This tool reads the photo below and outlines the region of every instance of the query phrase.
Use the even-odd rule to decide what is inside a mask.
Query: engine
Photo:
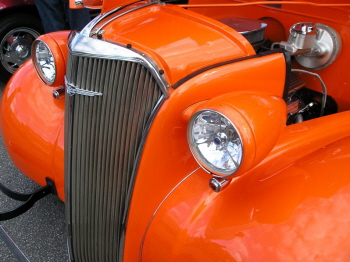
[[[293,124],[298,123],[326,115],[333,114],[337,112],[337,105],[335,101],[332,97],[326,95],[326,93],[321,93],[308,88],[306,86],[304,82],[296,73],[292,72],[290,84],[286,101],[287,105],[288,113],[288,117],[287,124]],[[295,72],[303,72],[298,70]]]
[[[298,23],[293,25],[290,29],[290,35],[287,41],[272,43],[269,39],[265,39],[264,33],[267,26],[263,21],[243,18],[227,18],[219,21],[234,29],[244,36],[252,45],[257,53],[278,48],[283,49],[291,55],[293,60],[293,67],[290,77],[290,84],[285,96],[288,112],[288,119],[287,124],[294,124],[326,115],[333,114],[338,111],[337,104],[333,98],[327,95],[327,89],[325,84],[319,75],[309,70],[321,70],[332,64],[339,54],[341,47],[341,43],[340,38],[336,31],[326,25],[311,23]],[[313,76],[319,82],[322,87],[322,93],[314,90],[307,87],[304,81],[301,79],[300,74],[308,74]]]

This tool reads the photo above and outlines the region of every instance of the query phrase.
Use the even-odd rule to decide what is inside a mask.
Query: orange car
[[[39,193],[34,193],[36,200],[51,191],[65,202],[69,252],[72,261],[255,261],[348,261],[350,257],[350,88],[349,60],[350,56],[350,5],[348,0],[277,1],[225,0],[190,0],[187,4],[175,5],[158,1],[107,1],[85,0],[70,4],[102,8],[102,12],[80,32],[57,32],[41,36],[33,43],[32,60],[24,64],[7,85],[2,102],[2,131],[6,147],[14,163],[24,174],[45,188]],[[4,214],[2,220],[12,216]]]

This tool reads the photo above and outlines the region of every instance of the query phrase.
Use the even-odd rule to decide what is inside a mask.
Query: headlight
[[[44,42],[40,40],[36,40],[33,44],[32,55],[33,53],[33,61],[38,74],[45,84],[51,85],[55,82],[56,76],[56,66],[54,56],[48,45]]]
[[[224,177],[231,175],[237,171],[241,164],[243,153],[243,147],[241,138],[237,130],[230,120],[219,112],[212,110],[203,110],[196,113],[191,119],[188,126],[188,140],[191,151],[197,161],[201,166],[217,176]]]

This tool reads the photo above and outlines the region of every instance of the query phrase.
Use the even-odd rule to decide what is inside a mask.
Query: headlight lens
[[[33,59],[36,69],[38,73],[41,78],[46,84],[51,85],[53,84],[56,78],[56,69],[55,60],[52,52],[48,46],[47,44],[40,40],[36,40],[33,45]]]
[[[200,165],[215,175],[222,177],[231,175],[237,171],[242,162],[243,150],[242,140],[237,130],[230,120],[220,113],[212,110],[204,110],[196,113],[191,119],[188,128],[188,135],[189,145],[192,153]]]

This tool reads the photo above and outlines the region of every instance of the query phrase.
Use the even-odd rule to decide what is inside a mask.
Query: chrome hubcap
[[[12,74],[15,72],[18,67],[24,63],[27,59],[31,57],[31,46],[36,37],[40,35],[38,32],[29,28],[18,28],[11,31],[1,40],[0,47],[1,48],[0,57],[1,63],[6,70]]]
[[[28,58],[28,56],[30,53],[28,46],[24,45],[18,45],[15,50],[16,57],[20,60]]]

